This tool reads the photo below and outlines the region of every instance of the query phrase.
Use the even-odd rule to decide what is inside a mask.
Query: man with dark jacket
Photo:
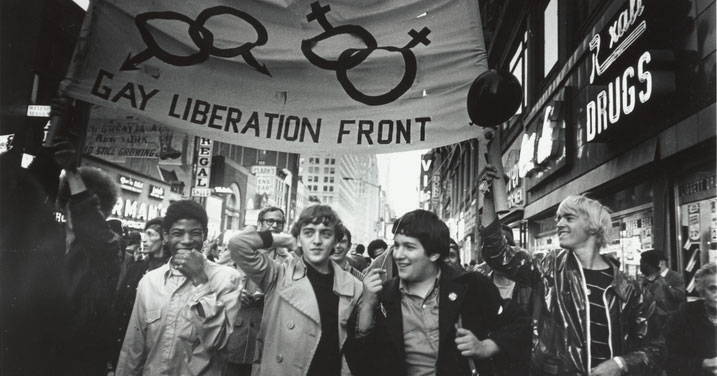
[[[500,271],[517,282],[531,285],[537,292],[533,317],[533,347],[531,365],[531,375],[567,375],[614,376],[624,374],[658,374],[664,356],[665,344],[654,315],[654,302],[644,300],[638,284],[620,271],[615,260],[602,256],[599,251],[606,246],[611,223],[610,210],[600,203],[584,196],[570,196],[563,200],[557,210],[557,232],[562,250],[548,253],[540,263],[525,251],[508,245],[496,216],[492,192],[483,188],[484,202],[481,223],[486,226],[481,231],[483,257],[492,269]],[[485,176],[488,180],[499,178],[494,167],[488,165]],[[480,187],[491,187],[487,181]]]
[[[110,359],[112,332],[112,307],[114,293],[119,273],[120,236],[112,231],[106,221],[117,199],[117,188],[112,179],[99,169],[90,167],[76,168],[76,151],[68,141],[59,140],[55,144],[54,158],[65,173],[61,181],[58,193],[58,206],[65,211],[66,251],[64,261],[64,285],[70,301],[72,320],[65,335],[68,343],[62,350],[67,368],[57,373],[84,375],[104,375],[107,371],[107,363]]]
[[[376,268],[368,272],[364,281],[363,303],[348,322],[349,336],[345,351],[353,375],[470,375],[508,375],[525,374],[525,369],[521,370],[520,355],[528,352],[530,337],[529,318],[512,304],[505,305],[494,285],[485,276],[456,269],[445,263],[449,247],[449,229],[434,213],[423,210],[416,210],[403,215],[393,226],[394,240],[393,257],[398,267],[398,276],[384,283],[381,276],[386,272]]]

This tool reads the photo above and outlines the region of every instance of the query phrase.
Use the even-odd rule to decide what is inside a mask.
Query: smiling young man
[[[664,340],[658,331],[653,302],[643,299],[639,285],[621,272],[616,261],[599,253],[606,246],[612,222],[609,209],[597,201],[583,196],[569,196],[560,203],[557,210],[557,232],[560,249],[549,252],[540,262],[536,260],[526,251],[507,244],[494,208],[493,194],[488,190],[482,190],[484,194],[481,235],[483,256],[490,267],[518,283],[531,286],[536,294],[533,312],[533,346],[530,375],[571,375],[614,376],[622,374],[641,375],[659,374],[659,368],[664,356]],[[499,178],[494,167],[488,166],[485,174],[487,183],[492,179]],[[480,184],[487,188],[491,184]]]
[[[139,283],[135,303],[118,362],[116,375],[220,375],[225,365],[225,346],[237,315],[239,292],[239,274],[235,269],[208,261],[201,252],[207,233],[207,213],[201,205],[191,200],[181,200],[170,205],[163,220],[164,239],[172,257],[168,263],[146,274]]]
[[[346,354],[355,376],[400,375],[468,375],[477,372],[483,376],[496,374],[495,369],[499,369],[508,374],[516,374],[516,355],[527,352],[530,337],[528,317],[513,305],[505,306],[495,286],[485,277],[449,266],[444,260],[449,255],[449,228],[433,212],[416,210],[403,215],[393,226],[394,239],[393,258],[397,266],[398,276],[384,283],[381,276],[386,273],[381,269],[370,270],[365,276],[363,302],[349,322],[350,340],[346,348]]]
[[[280,375],[328,376],[351,375],[341,353],[346,337],[346,323],[350,314],[359,301],[362,291],[362,284],[330,259],[338,240],[344,236],[344,227],[338,216],[329,205],[312,205],[304,210],[292,228],[291,235],[274,233],[270,231],[248,231],[235,235],[228,244],[232,259],[265,294],[264,310],[260,331],[257,337],[257,352],[262,356],[254,365],[253,374],[271,376]],[[284,264],[275,263],[265,254],[257,250],[275,247],[293,248],[297,243],[300,249],[296,253],[302,255]]]
[[[351,239],[351,233],[348,229],[344,228],[344,234],[342,238],[337,242],[335,248],[335,252],[331,256],[331,260],[335,262],[341,269],[350,273],[359,280],[363,280],[363,275],[360,271],[353,267],[349,261],[348,253],[352,246]]]

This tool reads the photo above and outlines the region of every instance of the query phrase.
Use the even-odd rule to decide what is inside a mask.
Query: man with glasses
[[[224,373],[225,376],[250,376],[255,355],[255,344],[257,335],[260,329],[264,305],[264,294],[255,283],[248,278],[244,272],[238,269],[242,276],[243,286],[240,297],[241,308],[235,326],[228,343],[228,366]],[[273,206],[262,209],[257,216],[258,231],[269,231],[277,234],[283,231],[285,223],[284,210]],[[269,259],[280,264],[287,262],[293,258],[286,248],[274,247],[275,248],[262,249],[258,252],[268,255]]]

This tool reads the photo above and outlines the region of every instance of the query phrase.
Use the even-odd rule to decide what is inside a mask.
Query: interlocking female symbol
[[[306,16],[309,22],[316,20],[325,31],[314,38],[302,41],[301,49],[305,57],[313,64],[323,69],[335,71],[339,82],[347,94],[353,99],[365,104],[375,106],[390,103],[397,99],[407,91],[414,82],[417,70],[416,58],[411,49],[419,44],[429,45],[430,41],[427,37],[431,31],[426,26],[418,33],[414,28],[408,33],[413,39],[404,47],[384,46],[378,47],[375,38],[363,27],[356,25],[343,25],[334,28],[326,18],[326,13],[331,10],[329,5],[323,6],[318,1],[311,4],[311,12]],[[401,53],[405,64],[405,72],[398,85],[386,93],[374,96],[365,94],[358,90],[348,78],[347,71],[362,63],[376,50],[381,50]],[[362,49],[345,49],[335,61],[325,59],[314,53],[313,49],[318,42],[340,34],[347,34],[357,36],[367,47]]]

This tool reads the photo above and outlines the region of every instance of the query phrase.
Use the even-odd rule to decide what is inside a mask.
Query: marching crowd
[[[697,273],[696,288],[703,299],[686,303],[684,282],[677,273],[665,269],[662,251],[643,252],[641,262],[642,280],[638,282],[622,273],[618,261],[600,253],[609,240],[610,209],[585,196],[567,196],[558,207],[556,224],[561,249],[539,260],[514,244],[511,231],[502,226],[495,213],[492,192],[486,189],[481,217],[481,251],[486,265],[468,270],[460,265],[459,245],[450,238],[448,226],[434,213],[420,209],[409,212],[394,221],[392,245],[378,239],[352,253],[351,234],[331,206],[318,204],[306,208],[288,229],[283,210],[271,206],[259,212],[256,225],[214,242],[207,242],[207,212],[197,201],[183,200],[170,204],[164,217],[147,221],[139,243],[137,234],[122,237],[107,219],[117,197],[117,187],[100,169],[76,166],[76,152],[68,142],[59,140],[47,154],[63,172],[56,201],[67,220],[58,227],[46,188],[37,177],[51,169],[51,162],[24,170],[2,157],[0,233],[2,289],[2,375],[368,375],[690,375],[717,374],[717,265],[708,263]],[[500,178],[489,165],[484,179]]]

